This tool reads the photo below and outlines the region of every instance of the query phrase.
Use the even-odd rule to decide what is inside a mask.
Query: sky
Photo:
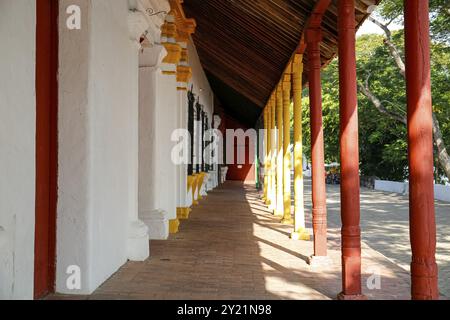
[[[359,36],[365,34],[383,34],[383,31],[377,26],[368,20],[366,20],[359,30],[358,29],[357,36]],[[389,29],[392,31],[400,29],[402,29],[402,25],[398,24],[397,25],[395,22],[390,24]],[[376,14],[376,10],[374,14],[375,16]]]

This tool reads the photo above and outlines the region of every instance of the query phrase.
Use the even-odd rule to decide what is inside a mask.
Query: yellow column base
[[[300,228],[299,230],[295,231],[291,234],[291,239],[295,240],[299,240],[308,241],[312,238],[311,237],[308,231],[304,228]]]
[[[171,220],[169,222],[169,233],[171,234],[175,234],[179,232],[179,230],[180,222],[178,218],[177,219]]]
[[[284,213],[283,215],[283,212],[279,211],[276,209],[274,209],[274,215],[279,217],[283,217]]]
[[[270,199],[266,199],[265,202],[266,205],[269,206],[271,205],[271,203]]]
[[[186,207],[184,208],[177,208],[177,213],[178,219],[182,220],[186,220],[190,218],[189,217],[191,210],[191,209]]]
[[[287,225],[292,225],[294,224],[294,220],[291,218],[283,218],[281,221],[282,224]]]

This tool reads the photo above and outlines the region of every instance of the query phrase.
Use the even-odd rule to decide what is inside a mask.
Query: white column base
[[[153,211],[140,213],[140,217],[143,222],[147,225],[148,229],[148,235],[150,240],[167,240],[169,236],[169,220],[165,211],[159,210],[155,210]]]
[[[144,261],[148,259],[150,255],[150,251],[148,231],[148,227],[140,220],[130,222],[128,235],[127,252],[128,259],[131,261]]]
[[[207,175],[206,173],[203,181],[203,184],[200,189],[200,194],[202,197],[206,197],[207,195],[207,189],[208,191],[207,187],[210,175],[209,172]]]
[[[209,174],[208,184],[207,187],[208,191],[214,190],[217,186],[216,182],[217,178],[217,171],[210,171]]]
[[[189,188],[187,192],[186,199],[186,205],[188,208],[192,207],[193,203],[193,199],[192,188]]]

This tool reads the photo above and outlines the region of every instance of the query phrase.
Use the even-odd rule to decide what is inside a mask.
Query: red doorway
[[[36,0],[36,126],[36,205],[35,238],[34,290],[34,296],[37,300],[54,291],[55,282],[56,230],[57,170],[57,119],[58,91],[57,79],[58,57],[58,0]]]

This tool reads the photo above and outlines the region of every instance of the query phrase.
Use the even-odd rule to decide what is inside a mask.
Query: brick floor
[[[340,231],[332,222],[329,231],[329,255],[332,260],[332,265],[313,269],[305,262],[312,253],[312,241],[295,241],[288,239],[293,227],[281,225],[276,217],[269,212],[259,199],[260,195],[253,186],[228,181],[225,185],[212,192],[193,211],[189,220],[182,222],[180,233],[172,237],[167,241],[151,241],[151,258],[143,263],[128,263],[90,297],[78,297],[90,299],[170,299],[181,300],[200,299],[204,300],[221,299],[335,299],[341,287],[340,248]],[[409,273],[382,254],[363,243],[363,292],[371,299],[409,299],[410,282]],[[368,277],[372,276],[374,271],[381,274],[381,290],[369,290],[366,285]],[[55,296],[50,298],[62,299],[67,297]],[[309,226],[311,218],[309,213],[307,218]]]

